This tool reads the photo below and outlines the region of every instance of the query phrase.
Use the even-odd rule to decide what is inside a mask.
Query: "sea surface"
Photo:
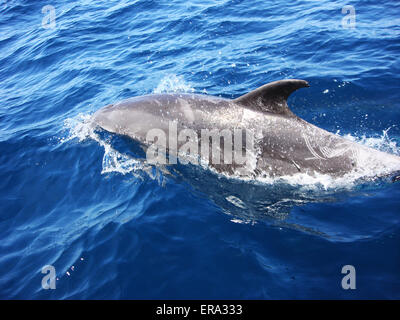
[[[140,148],[133,142],[89,126],[91,114],[103,106],[128,97],[161,92],[192,92],[231,98],[235,98],[269,82],[286,78],[306,79],[312,87],[297,91],[288,101],[294,113],[317,126],[370,147],[400,155],[400,1],[394,1],[206,1],[119,1],[1,0],[0,5],[0,299],[355,299],[400,299],[400,184],[384,179],[365,181],[336,180],[323,177],[268,181],[244,180],[222,176],[200,166],[177,165],[172,168],[152,167],[144,164]],[[342,267],[354,266],[356,288],[344,290]],[[42,267],[54,266],[56,289],[44,289]],[[349,20],[350,9],[342,8],[352,4],[356,20]]]

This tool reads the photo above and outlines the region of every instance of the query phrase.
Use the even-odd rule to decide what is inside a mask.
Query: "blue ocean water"
[[[294,183],[245,181],[219,176],[203,168],[179,165],[169,171],[144,166],[139,149],[133,142],[104,132],[94,131],[87,124],[91,114],[103,106],[121,99],[154,92],[187,91],[232,98],[237,97],[268,82],[288,78],[306,79],[312,87],[297,91],[289,100],[290,108],[302,118],[325,129],[386,152],[400,154],[400,3],[396,1],[231,1],[147,1],[51,1],[3,0],[0,5],[0,298],[5,299],[231,299],[373,298],[386,299],[400,298],[400,184],[381,181],[362,183],[327,181],[298,182]],[[44,290],[41,285],[44,265],[54,265],[57,277],[56,290]],[[344,265],[353,265],[356,271],[356,290],[344,290],[341,285]],[[342,8],[349,4],[355,7],[355,28],[342,26]],[[54,29],[49,24],[47,5],[55,9]]]

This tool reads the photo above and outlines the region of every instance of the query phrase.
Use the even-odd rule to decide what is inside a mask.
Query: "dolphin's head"
[[[92,119],[93,119],[94,124],[110,132],[117,132],[119,121],[117,121],[116,116],[115,104],[110,104],[106,106],[95,112]]]

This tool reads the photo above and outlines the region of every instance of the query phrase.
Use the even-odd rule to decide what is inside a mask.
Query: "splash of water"
[[[364,135],[360,137],[355,136],[348,134],[342,137],[351,141],[356,142],[370,148],[376,149],[383,152],[390,153],[395,155],[400,156],[400,148],[397,143],[393,138],[389,137],[389,131],[395,126],[392,126],[382,131],[382,134],[374,137],[368,137]]]
[[[188,84],[184,79],[182,76],[179,76],[172,74],[164,77],[153,91],[153,93],[158,93],[156,94],[165,93],[189,93],[187,92],[194,93],[195,89]]]
[[[153,175],[152,167],[143,160],[134,158],[125,154],[123,154],[114,149],[109,141],[102,139],[95,131],[96,127],[93,123],[92,116],[91,114],[79,114],[73,118],[69,118],[64,121],[64,129],[68,130],[68,135],[60,140],[61,144],[69,142],[76,139],[79,143],[87,140],[91,140],[95,141],[104,148],[104,153],[102,161],[102,169],[101,174],[113,173],[114,172],[125,175],[129,173],[133,174],[135,177],[142,178],[142,173],[147,173],[147,175],[153,178],[159,177]]]

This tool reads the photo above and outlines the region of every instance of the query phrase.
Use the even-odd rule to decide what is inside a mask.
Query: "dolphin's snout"
[[[113,132],[115,131],[115,122],[113,118],[113,110],[114,104],[110,104],[96,111],[93,115],[93,120],[94,124],[108,131]]]

